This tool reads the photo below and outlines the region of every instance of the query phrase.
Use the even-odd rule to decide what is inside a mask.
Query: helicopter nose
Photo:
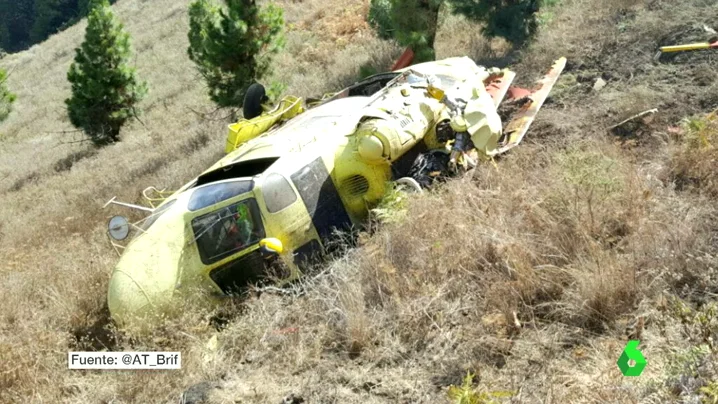
[[[108,300],[108,307],[113,316],[119,322],[125,322],[129,320],[129,315],[138,316],[149,311],[151,307],[151,302],[150,298],[140,285],[128,274],[120,270],[115,270],[113,273],[109,283]]]

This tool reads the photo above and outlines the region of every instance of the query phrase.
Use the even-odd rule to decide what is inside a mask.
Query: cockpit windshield
[[[252,190],[255,183],[251,180],[235,180],[237,181],[220,182],[207,185],[197,188],[193,191],[188,203],[188,209],[191,211],[196,211],[220,202],[248,192]]]
[[[257,243],[265,236],[265,231],[261,220],[261,216],[255,199],[250,198],[196,218],[192,220],[192,226],[202,262],[208,265],[237,253],[244,249]]]
[[[150,215],[143,220],[139,225],[142,231],[146,231],[156,222],[158,218],[164,214],[176,201],[174,198],[173,200],[166,202]]]

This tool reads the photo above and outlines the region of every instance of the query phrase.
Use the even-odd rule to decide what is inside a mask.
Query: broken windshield
[[[255,199],[251,198],[217,210],[208,214],[200,216],[192,220],[192,225],[201,259],[206,266],[239,252],[244,249],[257,243],[266,236],[257,204]]]

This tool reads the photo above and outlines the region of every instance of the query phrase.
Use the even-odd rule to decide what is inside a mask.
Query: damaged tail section
[[[519,144],[533,122],[538,112],[543,105],[564,69],[566,65],[566,58],[562,57],[556,61],[549,72],[537,82],[537,86],[533,90],[529,90],[513,87],[506,89],[507,83],[503,87],[499,84],[498,89],[494,90],[494,94],[499,94],[501,98],[494,98],[497,103],[507,95],[509,96],[503,102],[518,102],[523,104],[513,117],[510,122],[506,123],[502,140],[498,148],[490,152],[489,156],[493,156],[504,153]]]

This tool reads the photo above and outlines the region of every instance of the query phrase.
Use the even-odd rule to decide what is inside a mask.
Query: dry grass
[[[187,387],[206,380],[222,388],[211,391],[214,402],[276,402],[292,392],[313,403],[447,402],[446,389],[473,371],[480,391],[514,391],[513,402],[687,402],[709,396],[698,389],[718,377],[713,343],[718,335],[718,315],[709,302],[718,294],[714,132],[686,131],[683,140],[667,136],[680,118],[716,109],[715,59],[704,54],[682,55],[661,65],[650,62],[656,45],[697,36],[686,21],[713,22],[718,11],[710,1],[615,2],[568,0],[552,12],[533,47],[512,55],[503,43],[482,40],[475,25],[455,16],[445,18],[437,39],[439,57],[467,54],[479,60],[519,60],[514,66],[528,82],[559,56],[569,56],[569,67],[523,146],[499,162],[409,201],[404,219],[377,225],[352,249],[294,288],[303,295],[264,294],[211,309],[183,302],[177,318],[162,320],[150,334],[114,330],[106,317],[105,290],[116,255],[107,242],[103,224],[113,212],[100,208],[112,195],[135,203],[146,185],[177,187],[214,162],[223,148],[228,111],[214,111],[186,54],[187,4],[163,0],[120,0],[114,8],[133,36],[139,74],[150,83],[150,96],[143,103],[143,123],[134,122],[122,131],[123,142],[97,151],[88,149],[78,134],[57,132],[71,129],[62,108],[70,89],[64,76],[85,27],[82,23],[29,50],[0,60],[12,74],[9,85],[19,96],[14,114],[0,126],[0,205],[0,288],[4,291],[0,314],[0,402],[174,402]],[[353,82],[362,64],[385,68],[401,50],[373,37],[363,20],[367,2],[283,1],[290,33],[287,49],[278,57],[274,78],[288,85],[287,92],[310,96]],[[66,351],[106,349],[182,351],[182,371],[144,372],[67,371]],[[628,338],[639,338],[649,364],[641,378],[625,379],[614,364]],[[605,129],[639,110],[659,106],[659,116],[625,139],[609,135]],[[599,94],[589,89],[599,75],[609,82]],[[706,133],[709,147],[695,145],[700,133]]]
[[[674,131],[679,138],[677,147],[672,162],[670,177],[680,189],[686,188],[695,190],[712,198],[718,197],[718,153],[716,146],[718,139],[718,123],[715,112],[705,117],[698,117],[691,119],[687,119],[683,127],[676,127]]]
[[[57,133],[73,129],[67,121],[63,100],[69,96],[69,86],[64,78],[74,53],[70,50],[79,45],[86,25],[82,23],[23,53],[8,56],[0,62],[13,76],[9,86],[18,94],[17,111],[0,128],[5,140],[0,145],[4,157],[0,163],[0,197],[5,208],[0,215],[5,232],[13,234],[13,239],[23,242],[38,231],[39,216],[65,218],[73,215],[77,204],[101,206],[101,201],[116,194],[127,200],[137,200],[139,190],[151,185],[177,187],[214,161],[221,151],[228,122],[226,111],[211,113],[214,109],[204,93],[203,84],[186,55],[187,5],[169,1],[153,3],[122,1],[114,8],[133,38],[138,74],[149,82],[150,94],[140,106],[143,111],[142,122],[131,123],[122,133],[123,141],[88,158],[81,133]],[[351,34],[351,43],[339,43],[325,36],[327,30],[303,31],[290,35],[286,51],[279,56],[275,68],[275,79],[286,84],[288,93],[311,97],[354,82],[360,65],[372,61],[379,65],[388,65],[397,48],[374,39],[363,26],[360,32]],[[287,21],[302,21],[308,17],[293,2],[286,9]],[[85,217],[89,223],[100,223],[105,216],[94,207]],[[320,20],[334,26],[343,12],[337,11]],[[40,193],[48,200],[57,202],[47,204],[27,203]],[[319,9],[321,2],[303,2],[300,6]],[[64,169],[72,162],[71,173]],[[118,168],[126,174],[117,176]],[[197,143],[196,138],[209,140]]]

